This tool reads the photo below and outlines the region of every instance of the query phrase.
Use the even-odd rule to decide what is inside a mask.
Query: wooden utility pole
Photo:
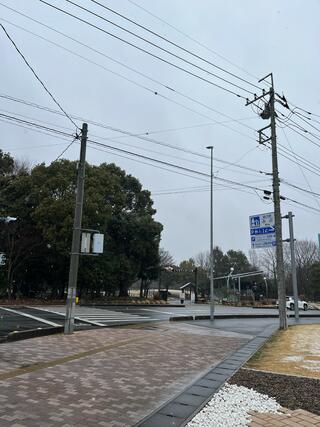
[[[86,123],[83,123],[82,127],[81,136],[80,161],[79,160],[77,179],[75,213],[72,240],[72,245],[70,259],[69,280],[68,287],[64,333],[67,334],[72,334],[74,326],[74,315],[76,299],[76,292],[78,271],[81,234],[82,216],[84,191],[85,171],[86,148],[88,127]]]

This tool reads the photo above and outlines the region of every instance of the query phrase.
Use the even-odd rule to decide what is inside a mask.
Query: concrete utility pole
[[[279,312],[279,328],[283,330],[287,329],[286,297],[285,278],[284,270],[283,251],[282,228],[280,197],[280,183],[278,166],[277,149],[276,124],[275,106],[273,81],[272,77],[272,86],[270,89],[270,98],[269,102],[270,108],[271,130],[272,165],[273,183],[273,196],[274,206],[275,226],[276,238],[277,280],[278,290]]]
[[[72,334],[74,326],[74,316],[76,297],[77,278],[78,274],[79,257],[81,233],[83,202],[84,191],[85,169],[86,148],[88,127],[86,123],[83,123],[81,134],[81,138],[80,159],[78,169],[76,195],[76,200],[74,222],[72,240],[72,245],[70,259],[69,277],[66,310],[66,315],[64,331],[65,334]]]
[[[210,320],[213,321],[214,319],[214,288],[213,271],[214,267],[213,250],[213,146],[209,146],[206,148],[210,150],[211,157],[210,190]]]
[[[257,96],[255,95],[252,101],[247,100],[246,106],[247,105],[251,104],[269,95],[269,101],[265,104],[265,108],[260,115],[264,119],[270,119],[270,125],[267,126],[259,131],[259,142],[263,144],[271,141],[272,161],[273,193],[276,243],[276,257],[277,263],[276,267],[279,308],[279,329],[287,329],[286,297],[285,280],[284,270],[283,251],[282,229],[280,197],[280,183],[278,166],[277,149],[276,123],[275,100],[273,77],[272,73],[271,73],[259,81],[260,82],[270,77],[271,81],[271,86],[268,92],[263,91],[263,95]],[[271,135],[269,138],[262,132],[270,127],[271,130]]]
[[[295,318],[299,319],[298,295],[297,280],[296,268],[295,255],[295,243],[293,225],[293,218],[294,216],[291,210],[285,218],[287,218],[289,223],[289,239],[290,243],[291,261],[291,265],[292,283],[294,300]]]

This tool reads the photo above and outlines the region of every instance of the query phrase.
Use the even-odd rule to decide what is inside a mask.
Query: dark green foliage
[[[0,244],[6,254],[6,270],[8,284],[12,294],[20,293],[27,296],[42,295],[63,296],[67,285],[75,200],[76,174],[76,163],[61,159],[48,166],[41,164],[33,168],[30,173],[13,173],[13,167],[11,173],[1,174],[0,216],[3,220],[0,225]],[[152,219],[155,213],[149,191],[143,190],[139,181],[113,164],[104,164],[97,166],[86,165],[86,177],[82,228],[97,229],[105,235],[105,247],[104,254],[97,257],[81,257],[78,282],[79,294],[97,296],[103,291],[107,294],[115,294],[126,295],[133,281],[146,275],[159,264],[159,244],[162,225]],[[6,217],[14,217],[15,221],[5,222]],[[6,158],[6,165],[11,164]]]

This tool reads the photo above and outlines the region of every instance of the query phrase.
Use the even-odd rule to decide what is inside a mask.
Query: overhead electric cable
[[[315,197],[317,194],[318,193],[314,193],[311,186],[309,181],[306,176],[303,169],[299,164],[300,171],[310,190],[310,193],[313,194],[314,198],[315,199],[318,206],[320,209],[320,204],[318,199]],[[282,131],[289,146],[294,157],[296,158],[295,153],[293,152],[291,144],[286,134],[284,129],[282,129]],[[292,184],[286,184],[293,186]]]
[[[245,99],[247,98],[233,91],[215,83],[186,69],[163,58],[146,50],[146,49],[140,47],[129,41],[122,38],[100,27],[65,10],[53,5],[49,3],[44,0],[39,0],[40,2],[73,18],[83,23],[116,39],[126,44],[163,62],[193,77],[195,77],[209,84],[219,88],[239,98]]]
[[[53,28],[31,17],[1,3],[0,5],[44,27],[53,31],[94,52],[143,77],[186,99],[211,111],[222,116],[234,121],[240,125],[254,132],[255,132],[255,129],[243,123],[239,119],[235,119],[227,114],[221,112],[203,102],[183,93],[170,85],[163,83],[158,80],[151,77],[142,72],[119,61],[92,47],[73,38],[64,33]],[[162,94],[158,91],[147,87],[121,74],[107,68],[102,65],[83,56],[63,46],[27,29],[2,18],[0,18],[3,21],[51,44],[86,61],[135,85],[167,101],[179,106],[200,116],[210,120],[217,124],[220,123],[210,117],[193,109]],[[248,136],[226,124],[221,123],[222,126],[241,135],[256,140],[252,137]]]
[[[137,153],[122,149],[90,139],[88,141],[99,146],[106,147],[110,149],[134,156],[165,165],[180,169],[190,173],[190,172],[198,175],[206,177],[210,177],[210,174],[182,166],[156,159],[146,156]],[[234,181],[228,179],[215,176],[214,179],[224,182],[228,183],[232,183],[234,185],[245,187],[259,191],[264,191],[263,189]]]
[[[243,68],[228,59],[211,48],[210,48],[203,43],[200,42],[175,26],[169,23],[155,14],[138,4],[132,0],[126,0],[130,3],[134,5],[138,8],[142,10],[146,13],[158,20],[169,27],[173,29],[180,34],[184,36],[195,43],[199,46],[203,48],[217,56],[246,74],[253,78],[258,82],[259,78]]]
[[[93,144],[113,150],[132,156],[140,158],[164,165],[188,172],[193,174],[198,175],[209,178],[210,174],[195,170],[171,163],[162,161],[160,160],[145,156],[132,152],[115,147],[100,143],[99,141],[87,140],[92,144]],[[259,191],[264,193],[266,189],[264,189],[246,184],[237,182],[232,180],[221,178],[214,176],[214,180],[222,181],[227,184],[232,184],[240,187],[247,188],[252,190]],[[281,196],[283,200],[289,200],[294,203],[310,209],[320,213],[318,209],[306,204],[287,197]]]
[[[170,44],[177,48],[210,65],[245,83],[260,90],[262,89],[255,84],[225,69],[195,53],[172,41],[165,37],[130,18],[99,2],[95,0],[90,1],[94,3],[114,14],[131,23],[153,35]],[[70,3],[75,4],[69,0],[65,0]],[[109,22],[111,21],[106,21]]]
[[[0,25],[7,37],[10,41],[16,50],[27,66],[41,85],[43,88],[58,107],[63,113],[71,122],[75,127],[77,129],[79,128],[76,124],[52,94],[45,85],[40,78],[21,51],[18,47],[15,42],[8,33],[4,26],[0,23]]]
[[[139,135],[117,128],[85,118],[73,115],[72,115],[75,119],[106,129],[126,135],[132,137],[145,141],[151,142],[159,145],[190,154],[195,155],[202,158],[209,159],[209,156],[190,150],[180,147],[147,137]],[[11,101],[21,103],[28,106],[60,115],[62,114],[59,111],[46,107],[40,105],[35,103],[26,101],[22,99],[16,98],[9,95],[3,94],[0,93],[0,98],[7,99]],[[218,162],[232,166],[249,171],[254,172],[261,174],[268,174],[267,172],[242,165],[238,164],[218,158],[214,159]]]
[[[247,93],[254,94],[253,92],[246,89],[206,69],[168,50],[145,38],[110,20],[106,18],[101,15],[94,12],[89,9],[79,5],[79,4],[75,3],[71,0],[65,0],[65,1],[94,16],[97,17],[123,31],[145,42],[172,56],[177,59],[181,60],[187,64],[192,66],[230,85]]]
[[[40,129],[44,129],[44,130],[58,134],[63,136],[70,137],[74,137],[74,136],[65,132],[61,131],[57,129],[46,127],[48,126],[41,125],[37,123],[28,121],[12,116],[6,114],[0,113],[0,117],[2,117],[8,120],[10,120],[15,121],[19,123],[26,124],[33,126]]]

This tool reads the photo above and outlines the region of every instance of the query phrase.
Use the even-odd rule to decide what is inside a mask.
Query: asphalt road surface
[[[203,305],[187,305],[184,307],[171,307],[125,306],[112,306],[96,307],[76,306],[75,315],[75,330],[125,325],[159,321],[167,321],[170,317],[177,316],[184,316],[209,315],[209,305]],[[6,307],[2,306],[0,309],[0,336],[6,336],[9,332],[18,331],[23,331],[33,329],[41,329],[64,325],[65,311],[65,306],[27,307]],[[231,307],[219,305],[215,307],[215,314],[219,315],[231,315],[244,314],[253,316],[271,314],[278,315],[277,309],[255,309],[248,307]],[[239,331],[247,328],[250,321],[252,324],[252,319],[239,323],[239,319],[228,319],[230,326]],[[315,310],[310,310],[302,313],[309,315],[313,314]],[[217,328],[222,321],[217,319],[216,322]]]

